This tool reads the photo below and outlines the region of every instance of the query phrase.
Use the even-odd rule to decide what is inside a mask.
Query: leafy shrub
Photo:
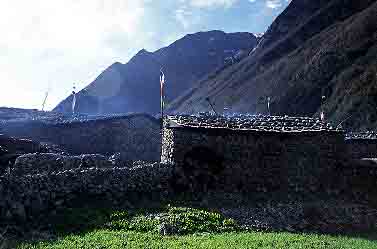
[[[84,232],[90,230],[102,229],[102,228],[119,231],[126,231],[162,233],[167,228],[170,232],[166,234],[184,234],[201,233],[205,232],[212,233],[239,231],[240,228],[233,219],[229,219],[216,212],[201,209],[184,207],[177,207],[168,205],[162,208],[153,209],[151,208],[144,209],[140,208],[127,210],[117,210],[102,208],[82,208],[68,209],[56,216],[51,220],[55,225],[56,230],[60,235]]]
[[[212,212],[198,209],[190,208],[170,207],[166,216],[162,220],[173,226],[177,228],[178,233],[183,234],[193,233],[200,232],[227,232],[237,230],[238,228],[234,220],[225,218],[220,214],[216,212]]]
[[[125,230],[142,232],[155,231],[159,225],[159,221],[155,219],[152,217],[148,217],[144,215],[139,215],[133,216],[128,213],[125,211],[118,211],[111,214],[110,218],[110,222],[107,224],[109,228],[117,230]]]
[[[114,212],[110,217],[110,221],[107,225],[110,229],[143,232],[157,232],[161,224],[166,224],[170,227],[173,227],[177,234],[185,234],[207,232],[226,232],[238,230],[238,227],[236,223],[233,219],[227,219],[218,213],[199,209],[179,207],[174,207],[168,206],[164,211],[156,214],[146,214],[142,211],[133,215],[130,213],[123,211]]]

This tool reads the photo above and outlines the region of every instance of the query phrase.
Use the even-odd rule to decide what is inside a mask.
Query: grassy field
[[[79,248],[97,249],[140,248],[251,248],[269,248],[273,249],[278,248],[336,248],[342,249],[355,248],[377,248],[377,242],[364,239],[343,237],[336,237],[320,235],[300,235],[285,233],[264,233],[260,232],[209,234],[199,234],[180,236],[163,236],[149,232],[142,233],[138,232],[122,231],[114,231],[103,229],[79,235],[69,235],[55,241],[47,242],[41,242],[33,244],[24,244],[19,246],[20,249],[38,248],[45,249],[49,248],[54,249]]]
[[[55,236],[47,240],[35,240],[16,244],[11,248],[28,249],[47,249],[86,248],[90,249],[143,248],[269,248],[360,248],[377,248],[377,241],[369,236],[337,236],[310,234],[296,234],[281,232],[267,232],[245,231],[233,220],[222,216],[214,211],[192,208],[172,206],[168,206],[152,209],[139,208],[131,210],[85,209],[71,209],[58,216],[49,218],[54,225]],[[166,236],[161,235],[161,224],[168,224],[174,228],[174,235]]]

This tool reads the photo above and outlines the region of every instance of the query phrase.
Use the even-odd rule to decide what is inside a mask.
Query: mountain
[[[342,123],[346,129],[356,129],[377,128],[377,122],[377,0],[293,0],[283,13],[273,22],[256,47],[249,55],[240,62],[208,76],[199,81],[178,98],[172,102],[168,111],[178,113],[188,113],[211,110],[205,98],[210,98],[219,113],[225,108],[232,112],[267,113],[267,98],[271,97],[271,110],[272,114],[314,116],[319,114],[323,108],[328,119],[336,124]]]
[[[249,33],[225,33],[221,31],[210,31],[186,35],[186,36],[170,45],[155,52],[149,52],[143,49],[139,51],[127,64],[115,63],[108,68],[94,81],[76,95],[77,101],[76,112],[88,114],[98,114],[139,112],[148,113],[154,115],[160,112],[160,91],[159,74],[162,67],[166,77],[166,84],[165,91],[167,104],[188,89],[197,81],[210,72],[236,62],[251,51],[257,43],[257,37]],[[64,112],[71,112],[73,96],[71,95],[57,106],[53,111]]]

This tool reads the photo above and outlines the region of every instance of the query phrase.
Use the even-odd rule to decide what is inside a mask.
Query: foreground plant
[[[108,228],[118,230],[122,230],[142,232],[159,232],[166,235],[171,234],[184,234],[201,233],[205,232],[212,233],[227,232],[239,230],[239,227],[233,219],[226,218],[218,213],[200,209],[181,207],[175,207],[168,205],[167,207],[159,212],[149,213],[140,212],[134,215],[125,211],[118,211],[113,213],[110,217],[110,221],[107,225]]]

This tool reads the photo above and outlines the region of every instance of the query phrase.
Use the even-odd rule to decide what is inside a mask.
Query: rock
[[[121,157],[121,153],[119,152],[116,153],[111,156],[110,156],[108,160],[112,163],[113,166],[118,166],[120,165],[122,161]]]
[[[27,139],[19,139],[11,137],[10,137],[0,134],[0,146],[7,150],[9,152],[7,153],[19,154],[32,153],[39,152],[40,150],[40,144],[31,140]]]
[[[0,156],[2,156],[6,154],[8,154],[8,150],[4,149],[6,148],[2,146],[0,146]]]
[[[56,207],[59,207],[63,205],[64,201],[65,200],[57,200],[59,201],[55,201],[55,203],[54,203]]]
[[[0,175],[2,175],[8,173],[8,168],[13,165],[16,160],[20,155],[21,154],[11,154],[7,153],[9,154],[5,154],[1,156],[0,157]]]
[[[80,156],[81,160],[79,168],[93,168],[91,167],[98,168],[110,168],[114,165],[102,155],[96,154],[91,154],[89,155],[84,155]]]
[[[295,232],[296,230],[291,226],[289,225],[285,227],[286,230],[290,232]]]
[[[173,235],[178,233],[178,229],[174,226],[171,224],[164,222],[163,222],[159,225],[158,229],[159,233],[164,236]]]
[[[55,144],[47,142],[41,142],[40,145],[41,146],[40,151],[42,153],[50,153],[59,154],[67,156],[69,156],[69,153],[68,153],[63,149],[59,146]]]

